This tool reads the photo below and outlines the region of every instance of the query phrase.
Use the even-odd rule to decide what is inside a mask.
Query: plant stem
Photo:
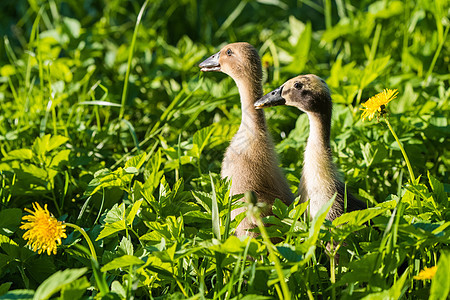
[[[324,12],[325,16],[325,21],[326,29],[330,29],[332,26],[332,4],[330,0],[326,0],[325,3],[325,8]]]
[[[291,299],[289,289],[284,279],[284,276],[280,262],[273,249],[274,246],[270,240],[264,225],[261,220],[261,218],[259,213],[259,211],[255,217],[257,225],[260,231],[264,241],[268,249],[269,253],[269,257],[274,263],[275,269],[277,274],[280,281],[281,288],[283,292],[283,299]]]
[[[397,142],[405,160],[410,176],[411,181],[414,185],[415,183],[415,178],[410,162],[406,153],[401,143],[393,129],[388,119],[389,118],[384,118],[392,134]]]
[[[54,190],[54,184],[51,184],[52,199],[55,205],[58,215],[61,216],[62,214],[62,213],[57,200],[56,197]]]
[[[330,279],[332,286],[332,299],[336,299],[336,292],[335,285],[336,281],[335,270],[335,260],[336,252],[334,249],[333,239],[331,237],[330,246],[330,256],[329,254],[330,260]]]
[[[138,15],[130,47],[129,52],[127,64],[127,68],[124,83],[123,94],[122,92],[121,106],[119,115],[119,119],[120,121],[123,117],[125,112],[125,106],[128,89],[128,85],[131,68],[135,45],[137,37],[138,30],[140,25],[142,16],[149,1],[150,0],[146,0],[141,8],[141,9]]]
[[[426,77],[426,78],[430,77],[434,67],[436,63],[443,46],[446,40],[446,38],[450,28],[450,26],[447,26],[445,31],[444,36],[439,45],[437,49],[427,72]]]
[[[97,257],[95,249],[91,240],[83,228],[82,228],[77,225],[70,223],[64,223],[65,225],[73,228],[81,233],[85,239],[88,244],[91,254],[94,260],[97,261]]]

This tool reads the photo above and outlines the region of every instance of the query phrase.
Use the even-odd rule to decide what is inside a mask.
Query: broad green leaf
[[[403,274],[394,284],[389,290],[386,290],[381,292],[370,294],[361,299],[366,300],[376,300],[380,299],[391,300],[395,300],[400,299],[401,294],[402,296],[402,291],[409,273],[409,269],[407,269]]]
[[[177,238],[180,237],[184,229],[184,222],[182,214],[181,216],[180,216],[176,218],[173,216],[168,216],[166,220],[166,223],[168,226],[169,231],[173,237]]]
[[[65,85],[64,82],[71,82],[73,78],[73,75],[68,65],[68,61],[65,59],[58,59],[49,64],[50,74],[52,78],[58,80],[52,84],[52,88],[54,92],[57,92],[62,93]]]
[[[41,255],[38,259],[31,259],[27,261],[27,266],[29,274],[34,278],[42,278],[41,280],[45,278],[47,278],[52,275],[58,270],[56,267],[52,256],[45,255]]]
[[[192,191],[192,194],[196,200],[198,205],[199,205],[205,209],[208,214],[211,214],[212,200],[210,199],[212,199],[211,195],[205,192],[199,191]]]
[[[387,210],[379,207],[375,207],[373,208],[369,208],[367,209],[354,211],[346,213],[340,216],[333,221],[333,225],[336,226],[342,225],[342,224],[346,223],[349,225],[357,225],[357,226],[361,225],[377,216],[381,214]]]
[[[158,151],[151,156],[146,165],[144,173],[145,179],[144,187],[148,194],[151,195],[159,184],[162,176],[165,172],[159,170],[161,166],[162,162],[162,156],[161,152],[163,151],[159,147]],[[148,200],[147,197],[146,200]]]
[[[169,263],[165,263],[161,261],[158,257],[154,256],[150,256],[145,266],[145,269],[147,269],[160,275],[170,279],[173,279],[174,275],[170,272],[167,270],[171,270],[170,265]]]
[[[152,234],[156,233],[166,237],[167,239],[171,239],[172,237],[168,227],[170,226],[166,223],[162,224],[159,222],[146,222],[147,227],[148,227],[153,231],[141,236],[141,239],[145,238],[146,236],[150,236],[150,237],[154,236]],[[159,242],[161,239],[162,238],[159,238]]]
[[[343,85],[343,83],[342,83],[352,70],[353,71],[356,67],[356,63],[357,62],[353,61],[345,65],[342,65],[342,55],[337,57],[337,59],[332,66],[330,71],[331,75],[330,76],[327,80],[327,84],[332,88],[336,88],[336,89]]]
[[[143,199],[139,199],[141,200],[136,201],[133,205],[131,209],[126,218],[126,220],[127,224],[132,225],[134,219],[140,208],[143,201]]]
[[[200,156],[204,148],[208,143],[210,138],[214,131],[217,126],[216,125],[212,125],[207,127],[206,127],[199,130],[194,134],[193,139],[193,147],[192,149],[188,151],[188,155],[196,157],[196,158],[200,158]]]
[[[302,260],[303,257],[304,256],[295,252],[295,248],[289,245],[285,245],[287,246],[278,246],[276,247],[279,253],[290,262],[298,262]]]
[[[18,244],[8,237],[0,234],[0,248],[8,255],[2,256],[5,254],[0,254],[0,266],[5,265],[11,261],[11,260],[18,259],[24,261],[31,257],[35,255],[36,254],[27,247],[22,247],[18,245]]]
[[[389,290],[389,294],[392,299],[400,299],[404,286],[410,272],[409,273],[409,268],[407,268],[402,275]]]
[[[388,19],[392,17],[403,13],[404,11],[404,6],[402,1],[390,1],[388,6],[385,6],[383,2],[379,1],[376,2],[370,5],[368,10],[370,14],[377,18]]]
[[[430,185],[434,193],[433,197],[434,196],[436,200],[436,202],[442,205],[448,205],[449,201],[447,196],[444,190],[444,185],[431,175],[429,171],[427,171],[427,173]]]
[[[211,214],[206,212],[198,211],[188,211],[184,216],[185,221],[188,217],[194,219],[194,220],[198,219],[198,221],[203,220],[211,220]]]
[[[373,272],[379,258],[379,253],[374,252],[364,255],[360,260],[354,261],[349,263],[347,267],[352,271],[346,272],[336,284],[338,286],[345,285],[349,283],[356,282],[366,282],[373,276]]]
[[[5,244],[9,244],[17,246],[19,245],[10,238],[5,235],[0,234],[0,247],[2,247],[4,243]]]
[[[49,167],[57,167],[63,162],[67,162],[69,159],[69,155],[71,151],[67,149],[66,149],[59,151],[56,155],[51,158],[51,162],[49,165]]]
[[[283,226],[283,224],[281,220],[275,216],[270,215],[268,216],[262,218],[262,219],[264,223],[276,225],[281,226]],[[277,232],[277,227],[272,226],[268,226],[270,227],[266,229],[268,233],[272,232],[272,228],[274,232]]]
[[[126,167],[128,168],[124,168],[124,171],[129,174],[137,175],[139,172],[139,170],[137,168],[133,167]]]
[[[33,154],[32,153],[31,149],[19,149],[17,150],[13,150],[7,153],[4,159],[2,160],[10,160],[14,159],[21,160],[29,160],[31,159]]]
[[[289,42],[292,45],[297,45],[300,35],[304,32],[306,25],[301,21],[296,18],[292,15],[290,15],[289,18],[289,27],[290,31]]]
[[[305,244],[309,247],[311,247],[316,244],[320,231],[320,229],[326,218],[327,214],[335,200],[336,196],[336,194],[334,194],[332,198],[324,205],[320,209],[317,213],[313,220],[312,220],[309,232],[309,236],[308,239]]]
[[[272,210],[275,215],[276,216],[281,219],[285,218],[286,216],[287,210],[287,206],[281,200],[277,199],[275,199],[275,201],[272,207]]]
[[[143,184],[139,181],[135,181],[134,188],[133,187],[135,194],[135,199],[137,199],[144,198],[146,201],[153,209],[156,213],[160,214],[160,206],[153,195],[154,187],[149,184],[147,184],[147,182]]]
[[[211,241],[215,244],[209,248],[210,250],[226,254],[233,253],[241,253],[246,244],[239,240],[240,239],[235,236],[230,236],[226,241],[222,243],[218,240],[214,239]]]
[[[127,293],[125,289],[119,281],[116,280],[112,282],[111,287],[111,291],[121,296],[123,300],[127,298]]]
[[[134,255],[134,251],[132,242],[126,237],[124,236],[121,241],[117,249],[117,253],[120,255]]]
[[[364,228],[364,226],[345,224],[343,225],[342,225],[332,229],[332,231],[333,237],[335,241],[340,241],[345,239],[351,234],[354,232],[355,232]]]
[[[286,72],[289,72],[297,74],[303,71],[308,61],[308,57],[311,43],[312,35],[312,27],[310,22],[308,22],[305,27],[305,28],[299,37],[297,43],[293,49],[295,52],[292,54],[293,58],[292,62],[284,68]]]
[[[79,37],[80,36],[81,26],[80,22],[76,19],[71,18],[67,17],[63,17],[62,20],[65,26],[67,27],[68,31],[75,39]]]
[[[15,232],[18,228],[20,225],[21,220],[22,216],[22,210],[17,208],[12,208],[10,209],[5,209],[1,211],[0,212],[0,234],[8,236]]]
[[[12,282],[7,282],[0,285],[0,296],[6,294],[11,286],[12,284]]]
[[[47,181],[49,174],[47,171],[33,164],[30,164],[22,163],[19,169],[15,170],[20,174],[20,171],[23,171],[22,175],[24,176],[24,180],[25,179],[29,179],[25,176],[29,175],[30,177],[34,177],[42,180]],[[30,178],[30,182],[33,178]]]
[[[98,191],[104,188],[112,187],[116,187],[123,188],[128,186],[134,175],[135,174],[130,174],[126,172],[123,168],[119,167],[118,169],[112,172],[109,171],[103,172],[97,177],[88,184],[94,188],[89,193],[89,195],[95,194]]]
[[[336,87],[332,87],[331,89],[333,97],[333,102],[336,103],[341,103],[345,104],[350,105],[357,94],[358,92],[358,85],[353,84],[349,85],[345,85],[341,84]]]
[[[119,221],[124,220],[125,212],[125,206],[123,203],[119,205],[117,204],[116,204],[109,210],[105,218],[105,223],[113,223]]]
[[[322,40],[327,43],[330,43],[339,38],[349,34],[353,32],[354,28],[352,24],[351,23],[347,21],[346,23],[342,22],[331,28],[326,30],[323,34],[322,36]]]
[[[365,69],[362,77],[360,80],[360,88],[363,89],[374,80],[381,75],[382,75],[382,72],[388,63],[390,59],[390,55],[384,57],[373,60],[369,65],[367,65]]]
[[[40,138],[38,136],[34,142],[32,147],[33,153],[37,155],[39,157],[37,158],[42,158],[45,154],[47,152],[48,144],[50,139],[50,135],[48,134]]]
[[[85,278],[87,277],[82,277],[68,284],[62,288],[60,300],[74,300],[81,299],[83,295],[88,289],[91,285],[87,279]]]
[[[8,77],[15,74],[16,73],[16,69],[11,65],[5,65],[0,68],[0,74],[1,76]]]
[[[170,237],[170,235],[167,229],[166,230],[165,232],[152,231],[140,236],[140,241],[145,242],[147,242],[153,245],[160,242],[162,238],[166,238]]]
[[[125,222],[125,220],[121,220],[113,223],[106,223],[104,226],[104,228],[100,233],[96,240],[97,241],[101,239],[111,235],[119,231],[124,230],[127,228]]]
[[[444,251],[441,255],[438,262],[436,272],[431,284],[430,295],[429,299],[432,300],[447,299],[450,294],[450,278],[449,274],[450,266],[450,252]]]
[[[289,212],[289,217],[294,219],[296,220],[307,210],[309,203],[309,201],[305,201],[307,202],[300,202],[297,204],[296,205],[294,209]],[[298,198],[294,201],[299,201]]]
[[[54,149],[55,149],[68,141],[69,139],[66,137],[58,135],[51,137],[49,141],[45,150],[47,151],[51,151]]]
[[[37,289],[34,295],[33,300],[43,300],[48,299],[54,294],[61,290],[64,286],[76,280],[84,274],[85,274],[88,269],[86,268],[82,268],[78,269],[67,269],[63,271],[59,271],[54,274],[45,280]]]
[[[153,252],[152,254],[158,257],[162,262],[173,263],[174,263],[175,259],[175,255],[177,247],[177,243],[175,242],[170,246],[165,249],[165,250]]]
[[[146,159],[146,155],[147,156],[145,152],[142,152],[142,153],[131,158],[127,160],[125,164],[124,169],[131,167],[133,167],[139,170],[141,166],[145,163]]]
[[[374,164],[381,162],[386,157],[388,153],[387,152],[386,146],[377,142],[371,142],[373,143],[360,144],[363,156],[367,166],[368,167],[372,166]]]
[[[144,261],[134,256],[130,255],[125,255],[120,257],[119,257],[108,263],[101,268],[101,272],[105,272],[116,269],[123,268],[131,266],[144,264]]]

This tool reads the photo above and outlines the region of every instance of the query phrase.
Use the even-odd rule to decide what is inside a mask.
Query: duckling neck
[[[315,149],[315,151],[325,151],[330,152],[330,142],[331,120],[331,115],[316,113],[308,113],[308,115],[310,126],[310,132],[307,144],[307,148]]]
[[[264,111],[255,109],[254,104],[258,99],[262,97],[263,93],[262,86],[260,82],[250,82],[252,81],[242,82],[240,81],[236,83],[238,87],[240,96],[241,106],[242,115],[241,124],[239,131],[246,131],[250,133],[257,131],[267,131],[265,116],[264,118]]]
[[[310,125],[310,132],[304,155],[304,163],[300,188],[300,192],[304,202],[310,198],[310,213],[313,218],[318,211],[331,197],[335,191],[334,185],[335,169],[332,160],[330,144],[330,138],[331,116],[323,115],[315,113],[308,113]]]

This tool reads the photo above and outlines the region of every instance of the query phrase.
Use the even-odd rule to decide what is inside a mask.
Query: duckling
[[[332,102],[329,89],[324,80],[315,75],[301,75],[289,80],[280,87],[269,93],[255,103],[255,107],[259,109],[270,106],[285,105],[294,106],[307,114],[309,119],[310,127],[310,132],[304,154],[304,159],[300,187],[299,187],[301,198],[305,201],[310,198],[310,217],[314,217],[322,206],[337,192],[336,199],[327,215],[327,219],[333,220],[345,212],[344,194],[345,188],[344,184],[338,178],[338,172],[332,160],[332,154],[330,144],[331,118],[332,116]],[[351,194],[347,192],[347,211],[365,209],[366,205]]]
[[[240,96],[242,115],[240,127],[232,139],[230,144],[225,153],[222,165],[221,178],[231,177],[231,195],[242,194],[248,191],[255,191],[258,201],[265,204],[261,215],[266,216],[272,214],[272,206],[276,198],[281,200],[288,205],[294,200],[294,196],[290,190],[288,183],[281,170],[271,137],[269,133],[263,110],[256,110],[253,103],[263,95],[262,82],[262,70],[260,58],[255,48],[247,43],[232,43],[224,47],[218,52],[199,64],[202,72],[216,71],[222,72],[232,77],[238,88]],[[248,230],[256,227],[256,221],[245,218],[237,228],[235,234],[239,236],[256,236]],[[232,211],[230,216],[234,219],[239,214],[245,211],[244,207]]]

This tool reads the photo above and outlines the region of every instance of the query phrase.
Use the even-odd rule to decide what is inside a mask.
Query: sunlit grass
[[[81,3],[71,0],[37,2],[20,0],[13,6],[3,3],[0,56],[0,297],[49,298],[79,299],[93,296],[125,299],[142,298],[244,299],[258,297],[304,299],[417,298],[444,299],[448,293],[450,222],[448,176],[449,157],[448,106],[448,4],[442,0],[432,2],[372,1],[269,1],[207,2],[187,1],[109,2],[102,6],[89,2]],[[244,214],[230,221],[230,210],[243,204],[230,195],[230,183],[220,179],[220,167],[224,151],[239,125],[241,112],[235,83],[224,74],[201,75],[197,64],[227,42],[248,41],[261,51],[266,91],[301,73],[314,73],[326,79],[334,100],[331,146],[349,190],[369,205],[367,210],[346,214],[331,222],[325,221],[326,209],[313,220],[305,219],[306,203],[296,202],[289,207],[278,201],[273,206],[274,215],[260,220],[274,225],[262,228],[262,236],[255,239],[239,239],[232,234]],[[308,125],[306,117],[281,106],[265,113],[292,190],[297,191]],[[77,229],[47,249],[55,256],[40,255],[25,247],[20,221],[35,201],[53,213],[52,224],[68,224]],[[398,90],[398,97],[388,105],[388,123],[361,122],[360,104],[388,86]],[[35,228],[44,238],[51,234]],[[273,246],[271,237],[282,241]],[[382,111],[373,107],[374,116]]]

